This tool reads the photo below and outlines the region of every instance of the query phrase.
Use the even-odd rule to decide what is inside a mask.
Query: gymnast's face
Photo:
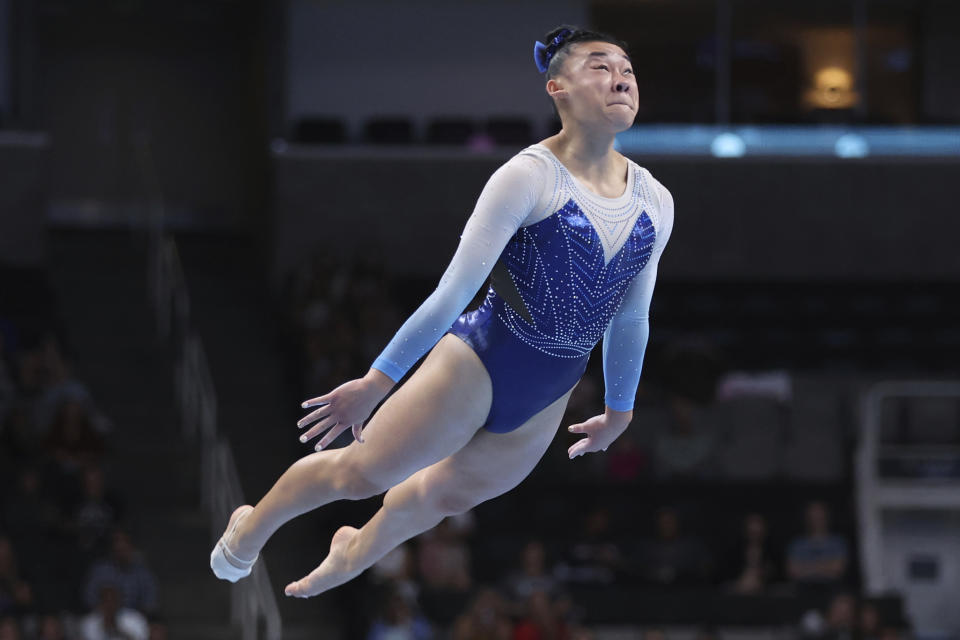
[[[638,109],[638,89],[631,62],[619,46],[605,42],[579,42],[572,44],[559,72],[547,82],[547,91],[555,101],[565,125],[575,123],[590,128],[597,128],[614,133],[625,130],[632,125]]]

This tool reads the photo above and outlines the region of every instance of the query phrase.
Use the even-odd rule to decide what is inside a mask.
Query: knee
[[[445,517],[457,515],[464,513],[472,509],[485,500],[473,492],[460,490],[444,490],[437,492],[432,501],[433,506],[438,513]]]
[[[496,494],[482,478],[470,477],[472,478],[460,478],[456,481],[435,484],[428,493],[426,499],[435,511],[444,517],[457,515],[467,512],[486,500],[492,497]]]
[[[342,498],[352,500],[360,500],[381,494],[389,489],[391,484],[386,480],[375,473],[360,461],[347,459],[333,461],[333,467],[335,475],[333,483],[336,491]]]
[[[366,477],[356,471],[352,471],[341,474],[337,484],[338,493],[345,499],[352,500],[361,500],[381,494],[389,488]]]
[[[387,492],[382,506],[394,516],[406,518],[430,515],[438,520],[448,516],[457,515],[468,511],[484,500],[476,490],[476,484],[468,488],[449,478],[441,478],[438,473],[422,473],[414,476],[409,480]]]

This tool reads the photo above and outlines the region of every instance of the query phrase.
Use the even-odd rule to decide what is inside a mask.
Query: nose
[[[616,84],[615,89],[618,92],[625,92],[629,91],[629,84],[623,81],[621,81]]]

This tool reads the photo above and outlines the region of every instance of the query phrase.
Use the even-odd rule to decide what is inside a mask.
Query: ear
[[[555,100],[562,100],[566,98],[568,94],[566,90],[558,80],[559,79],[555,77],[547,81],[546,90],[549,96]]]

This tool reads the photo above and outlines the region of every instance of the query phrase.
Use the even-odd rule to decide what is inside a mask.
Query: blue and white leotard
[[[510,432],[571,389],[583,374],[592,348],[602,339],[606,405],[617,411],[632,410],[649,333],[648,313],[660,257],[674,224],[672,194],[646,170],[628,159],[627,187],[621,197],[605,198],[585,189],[545,146],[535,143],[509,160],[490,177],[462,234],[460,244],[437,288],[406,322],[372,365],[397,382],[447,331],[459,337],[477,352],[492,381],[492,406],[483,427],[494,432]],[[460,314],[489,276],[492,282],[485,300],[477,310]]]

